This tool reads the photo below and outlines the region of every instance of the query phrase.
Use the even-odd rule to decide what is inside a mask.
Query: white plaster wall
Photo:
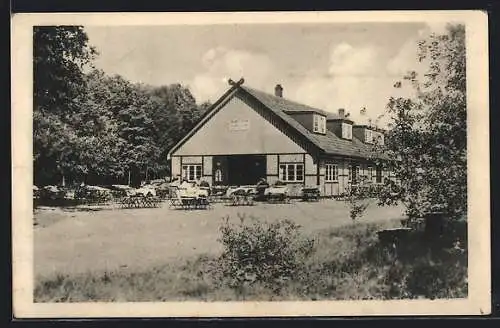
[[[302,153],[306,151],[289,138],[241,100],[236,97],[234,97],[218,112],[211,118],[189,139],[172,155],[212,155],[245,154],[288,153]],[[229,123],[235,120],[238,122],[245,122],[243,129],[235,130],[233,125]]]

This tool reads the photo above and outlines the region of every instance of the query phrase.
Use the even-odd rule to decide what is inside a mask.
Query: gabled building
[[[391,175],[375,165],[375,159],[383,156],[374,150],[373,143],[384,143],[384,135],[383,131],[364,125],[357,125],[346,116],[344,110],[340,109],[335,114],[285,99],[281,85],[276,85],[274,94],[270,94],[244,86],[243,79],[237,82],[229,81],[231,86],[213,105],[189,133],[170,150],[172,175],[191,181],[199,179],[207,181],[212,185],[253,185],[263,178],[271,184],[279,180],[289,185],[291,190],[299,192],[302,186],[318,186],[324,196],[341,194],[348,185],[357,183],[362,176],[375,184],[380,184]]]

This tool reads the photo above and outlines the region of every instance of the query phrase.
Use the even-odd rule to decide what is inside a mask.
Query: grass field
[[[229,207],[218,203],[213,210],[189,211],[170,210],[166,207],[152,209],[83,211],[52,209],[41,209],[35,213],[35,259],[36,287],[34,292],[35,302],[130,301],[203,300],[209,301],[248,300],[378,299],[428,297],[465,297],[467,293],[467,253],[450,250],[431,251],[419,244],[410,245],[402,256],[397,257],[378,246],[376,231],[381,228],[399,226],[403,208],[396,207],[382,208],[372,205],[359,221],[353,224],[348,217],[348,210],[344,203],[325,199],[319,203],[262,204],[252,207]],[[234,289],[214,278],[213,269],[220,265],[218,257],[223,248],[219,242],[221,219],[228,216],[235,223],[240,215],[255,216],[270,223],[287,218],[302,226],[301,235],[314,238],[316,246],[314,253],[304,262],[300,272],[278,293],[258,283],[242,289]]]
[[[351,223],[346,205],[342,202],[331,200],[324,200],[318,203],[297,202],[290,204],[260,204],[250,207],[234,207],[216,203],[213,210],[198,210],[186,211],[169,209],[167,202],[162,208],[142,209],[108,209],[88,211],[78,210],[63,210],[59,208],[48,208],[40,209],[35,212],[34,251],[35,276],[46,276],[61,273],[73,274],[94,271],[135,270],[174,261],[185,260],[201,254],[212,255],[220,253],[218,240],[221,219],[228,216],[232,219],[237,219],[238,214],[255,216],[262,219],[272,221],[287,218],[302,226],[304,233],[313,235],[325,229]],[[359,222],[376,222],[402,217],[403,209],[399,207],[378,207],[373,204]]]

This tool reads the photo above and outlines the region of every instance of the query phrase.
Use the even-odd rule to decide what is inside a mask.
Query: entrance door
[[[261,179],[266,177],[266,155],[232,155],[227,157],[228,181],[230,185],[254,185]]]
[[[227,156],[213,156],[213,166],[212,164],[213,169],[212,176],[214,185],[228,185],[228,165]]]

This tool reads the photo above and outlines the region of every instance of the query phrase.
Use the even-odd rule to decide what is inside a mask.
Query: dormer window
[[[348,123],[342,123],[342,138],[350,140],[352,140],[352,125]]]
[[[313,132],[323,134],[327,133],[326,132],[326,117],[321,115],[315,114],[313,114]]]
[[[365,132],[365,142],[367,143],[371,143],[369,144],[373,143],[374,138],[373,133],[373,131],[368,129],[366,129]]]
[[[381,132],[380,132],[376,131],[378,132],[373,132],[372,143],[373,143],[379,146],[383,146],[384,144],[384,134]]]

